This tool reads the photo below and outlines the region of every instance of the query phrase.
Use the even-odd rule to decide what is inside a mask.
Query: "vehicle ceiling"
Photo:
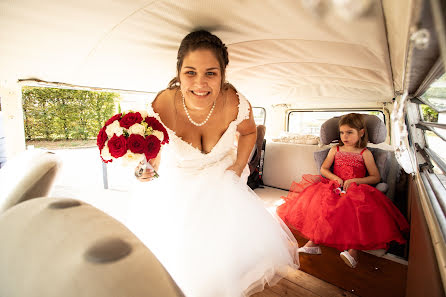
[[[227,79],[249,98],[253,105],[266,106],[283,103],[298,107],[350,107],[379,106],[383,102],[389,102],[402,89],[409,23],[412,1],[396,0],[370,1],[371,5],[358,17],[350,19],[341,16],[331,0],[320,1],[323,5],[313,10],[304,5],[312,1],[297,0],[265,1],[247,0],[158,0],[63,0],[1,0],[0,8],[0,81],[32,79],[101,88],[153,92],[163,89],[175,74],[176,54],[181,39],[189,32],[198,28],[204,28],[218,35],[229,47],[230,61],[227,71]],[[386,38],[386,21],[389,34]]]

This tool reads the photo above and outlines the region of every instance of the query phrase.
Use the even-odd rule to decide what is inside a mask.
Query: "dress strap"
[[[238,113],[237,117],[235,121],[236,125],[240,124],[242,121],[249,118],[250,111],[250,107],[248,101],[241,93],[237,92],[238,97],[239,101],[238,109]]]
[[[363,153],[367,148],[364,148],[360,153],[361,156]]]
[[[337,152],[339,152],[339,145],[335,146],[337,147]]]

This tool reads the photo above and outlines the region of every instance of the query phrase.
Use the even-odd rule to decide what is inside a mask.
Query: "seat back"
[[[262,156],[262,150],[264,150],[265,142],[265,138],[264,140],[266,129],[266,125],[257,125],[257,135],[256,142],[252,150],[250,155],[248,164],[250,172],[247,182],[251,189],[255,189],[263,184],[262,179],[262,164],[261,160]]]
[[[253,173],[255,169],[260,162],[261,155],[261,151],[263,147],[264,139],[266,131],[266,126],[264,125],[258,125],[257,128],[257,135],[256,142],[251,152],[249,159],[248,166],[249,164],[250,173]]]
[[[61,164],[60,159],[53,153],[47,151],[37,150],[27,150],[10,159],[0,170],[0,213],[17,204],[30,199],[38,197],[43,197],[49,194]]]
[[[149,296],[184,297],[183,293],[162,265],[147,247],[128,229],[115,219],[90,205],[77,200],[44,197],[30,200],[19,204],[0,214],[0,296],[16,297],[25,296],[65,297],[88,296],[102,297],[119,296]]]
[[[369,115],[363,114],[367,130],[369,142],[376,144],[384,142],[386,138],[387,134],[387,130],[384,122],[379,119],[376,115]],[[334,117],[324,122],[321,126],[320,133],[320,140],[322,144],[327,145],[335,141],[339,141],[339,123],[340,117]]]
[[[381,177],[381,182],[375,186],[382,192],[387,192],[388,188],[387,181],[390,165],[391,152],[378,148],[367,147],[372,153]],[[364,115],[368,134],[369,142],[376,144],[384,142],[387,135],[387,130],[385,125],[376,115]],[[339,123],[340,117],[334,117],[324,122],[321,127],[320,132],[320,140],[322,144],[327,145],[333,142],[339,141]],[[314,158],[318,169],[320,170],[322,164],[328,154],[329,148],[314,153]]]
[[[285,190],[289,190],[293,181],[300,181],[304,174],[318,174],[319,170],[313,160],[314,153],[320,149],[319,146],[310,144],[300,144],[277,142],[266,142],[265,155],[263,173],[263,183],[267,186],[273,187]]]

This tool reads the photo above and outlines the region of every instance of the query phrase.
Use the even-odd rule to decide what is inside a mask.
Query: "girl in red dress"
[[[285,203],[278,207],[277,213],[287,225],[297,230],[309,240],[298,252],[313,254],[321,254],[320,244],[336,248],[341,251],[340,255],[346,264],[353,268],[358,264],[358,250],[366,250],[387,249],[390,242],[395,241],[402,244],[406,241],[401,233],[408,232],[409,225],[401,213],[385,195],[371,185],[380,182],[380,175],[372,154],[366,147],[368,139],[364,118],[360,114],[352,113],[343,116],[339,122],[340,144],[331,148],[321,167],[322,176],[304,175],[301,182],[292,184],[288,197],[284,198]],[[334,162],[333,173],[329,170]]]

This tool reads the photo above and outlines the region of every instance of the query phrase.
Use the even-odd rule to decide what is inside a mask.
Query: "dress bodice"
[[[337,151],[334,158],[334,164],[333,173],[345,181],[346,180],[354,178],[361,178],[366,176],[366,169],[363,157],[363,153],[365,149],[359,153],[349,152],[345,152],[339,151],[339,147],[337,147]]]
[[[228,157],[235,158],[236,156],[236,149],[235,142],[237,131],[237,126],[244,120],[249,118],[250,107],[246,98],[242,95],[237,93],[239,99],[238,112],[236,119],[231,122],[219,140],[209,153],[204,153],[192,146],[192,144],[185,141],[172,130],[165,126],[169,134],[170,142],[163,149],[162,163],[169,163],[169,166],[192,169],[202,169],[215,164]],[[149,108],[149,114],[153,114],[158,120],[162,122],[158,114],[154,112],[151,106]],[[167,159],[163,156],[167,154]]]

